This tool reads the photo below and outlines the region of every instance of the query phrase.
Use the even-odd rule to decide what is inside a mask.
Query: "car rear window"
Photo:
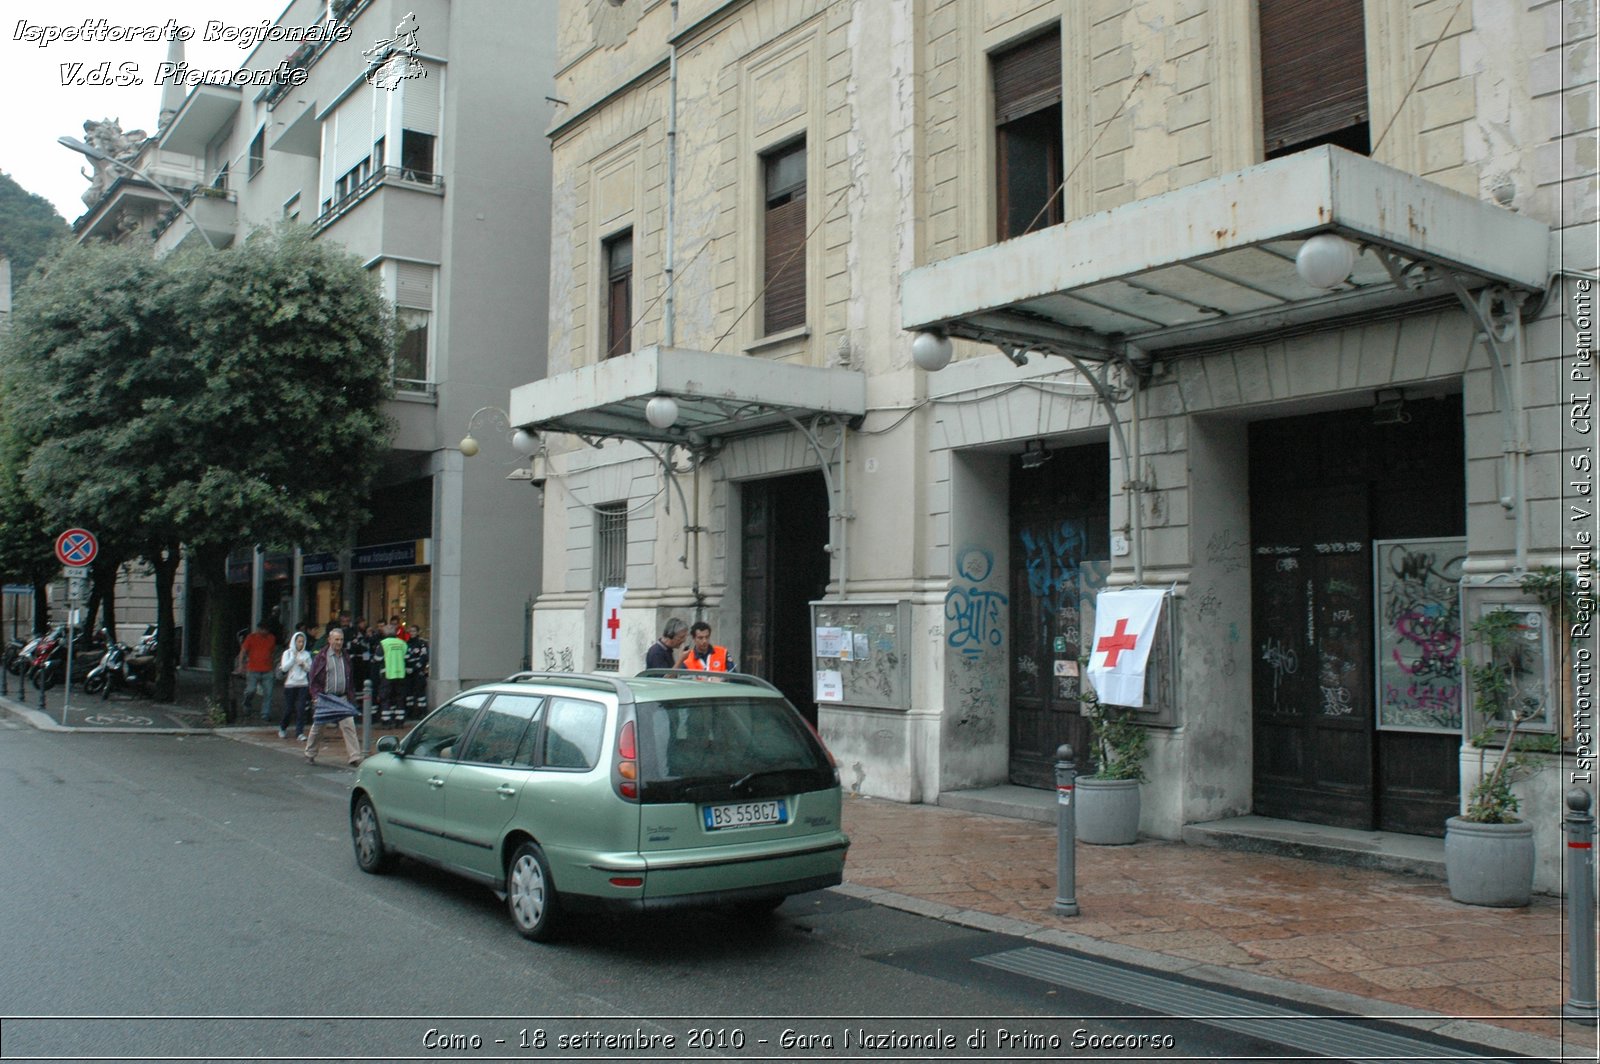
[[[701,801],[731,794],[758,797],[816,790],[833,786],[836,780],[824,749],[796,711],[782,698],[716,699],[642,703],[637,709],[643,802]]]

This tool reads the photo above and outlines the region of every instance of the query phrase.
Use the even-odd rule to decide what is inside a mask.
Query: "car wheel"
[[[510,861],[507,877],[507,906],[512,920],[520,934],[533,941],[548,941],[552,938],[557,921],[559,903],[544,855],[536,844],[528,842],[518,847]]]
[[[376,811],[369,798],[363,795],[356,802],[351,814],[351,826],[356,859],[359,867],[365,872],[376,875],[389,871],[395,865],[395,856],[385,848]]]

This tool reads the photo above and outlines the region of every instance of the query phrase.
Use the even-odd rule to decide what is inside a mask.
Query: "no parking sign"
[[[66,566],[80,568],[87,566],[93,561],[98,549],[96,537],[89,531],[79,528],[70,528],[59,535],[55,544],[55,552],[58,559]]]

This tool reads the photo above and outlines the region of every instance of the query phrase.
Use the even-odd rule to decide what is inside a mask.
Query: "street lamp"
[[[185,205],[162,184],[144,172],[75,138],[65,136],[57,137],[59,144],[92,160],[103,161],[145,181],[158,192],[172,202],[175,208],[194,225],[196,230],[212,250],[219,250],[215,243]]]

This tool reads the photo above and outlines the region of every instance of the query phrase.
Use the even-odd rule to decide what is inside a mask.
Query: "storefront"
[[[373,623],[397,617],[412,631],[425,630],[430,624],[432,600],[431,539],[422,539],[361,546],[351,551],[350,574],[357,590],[357,613]]]

